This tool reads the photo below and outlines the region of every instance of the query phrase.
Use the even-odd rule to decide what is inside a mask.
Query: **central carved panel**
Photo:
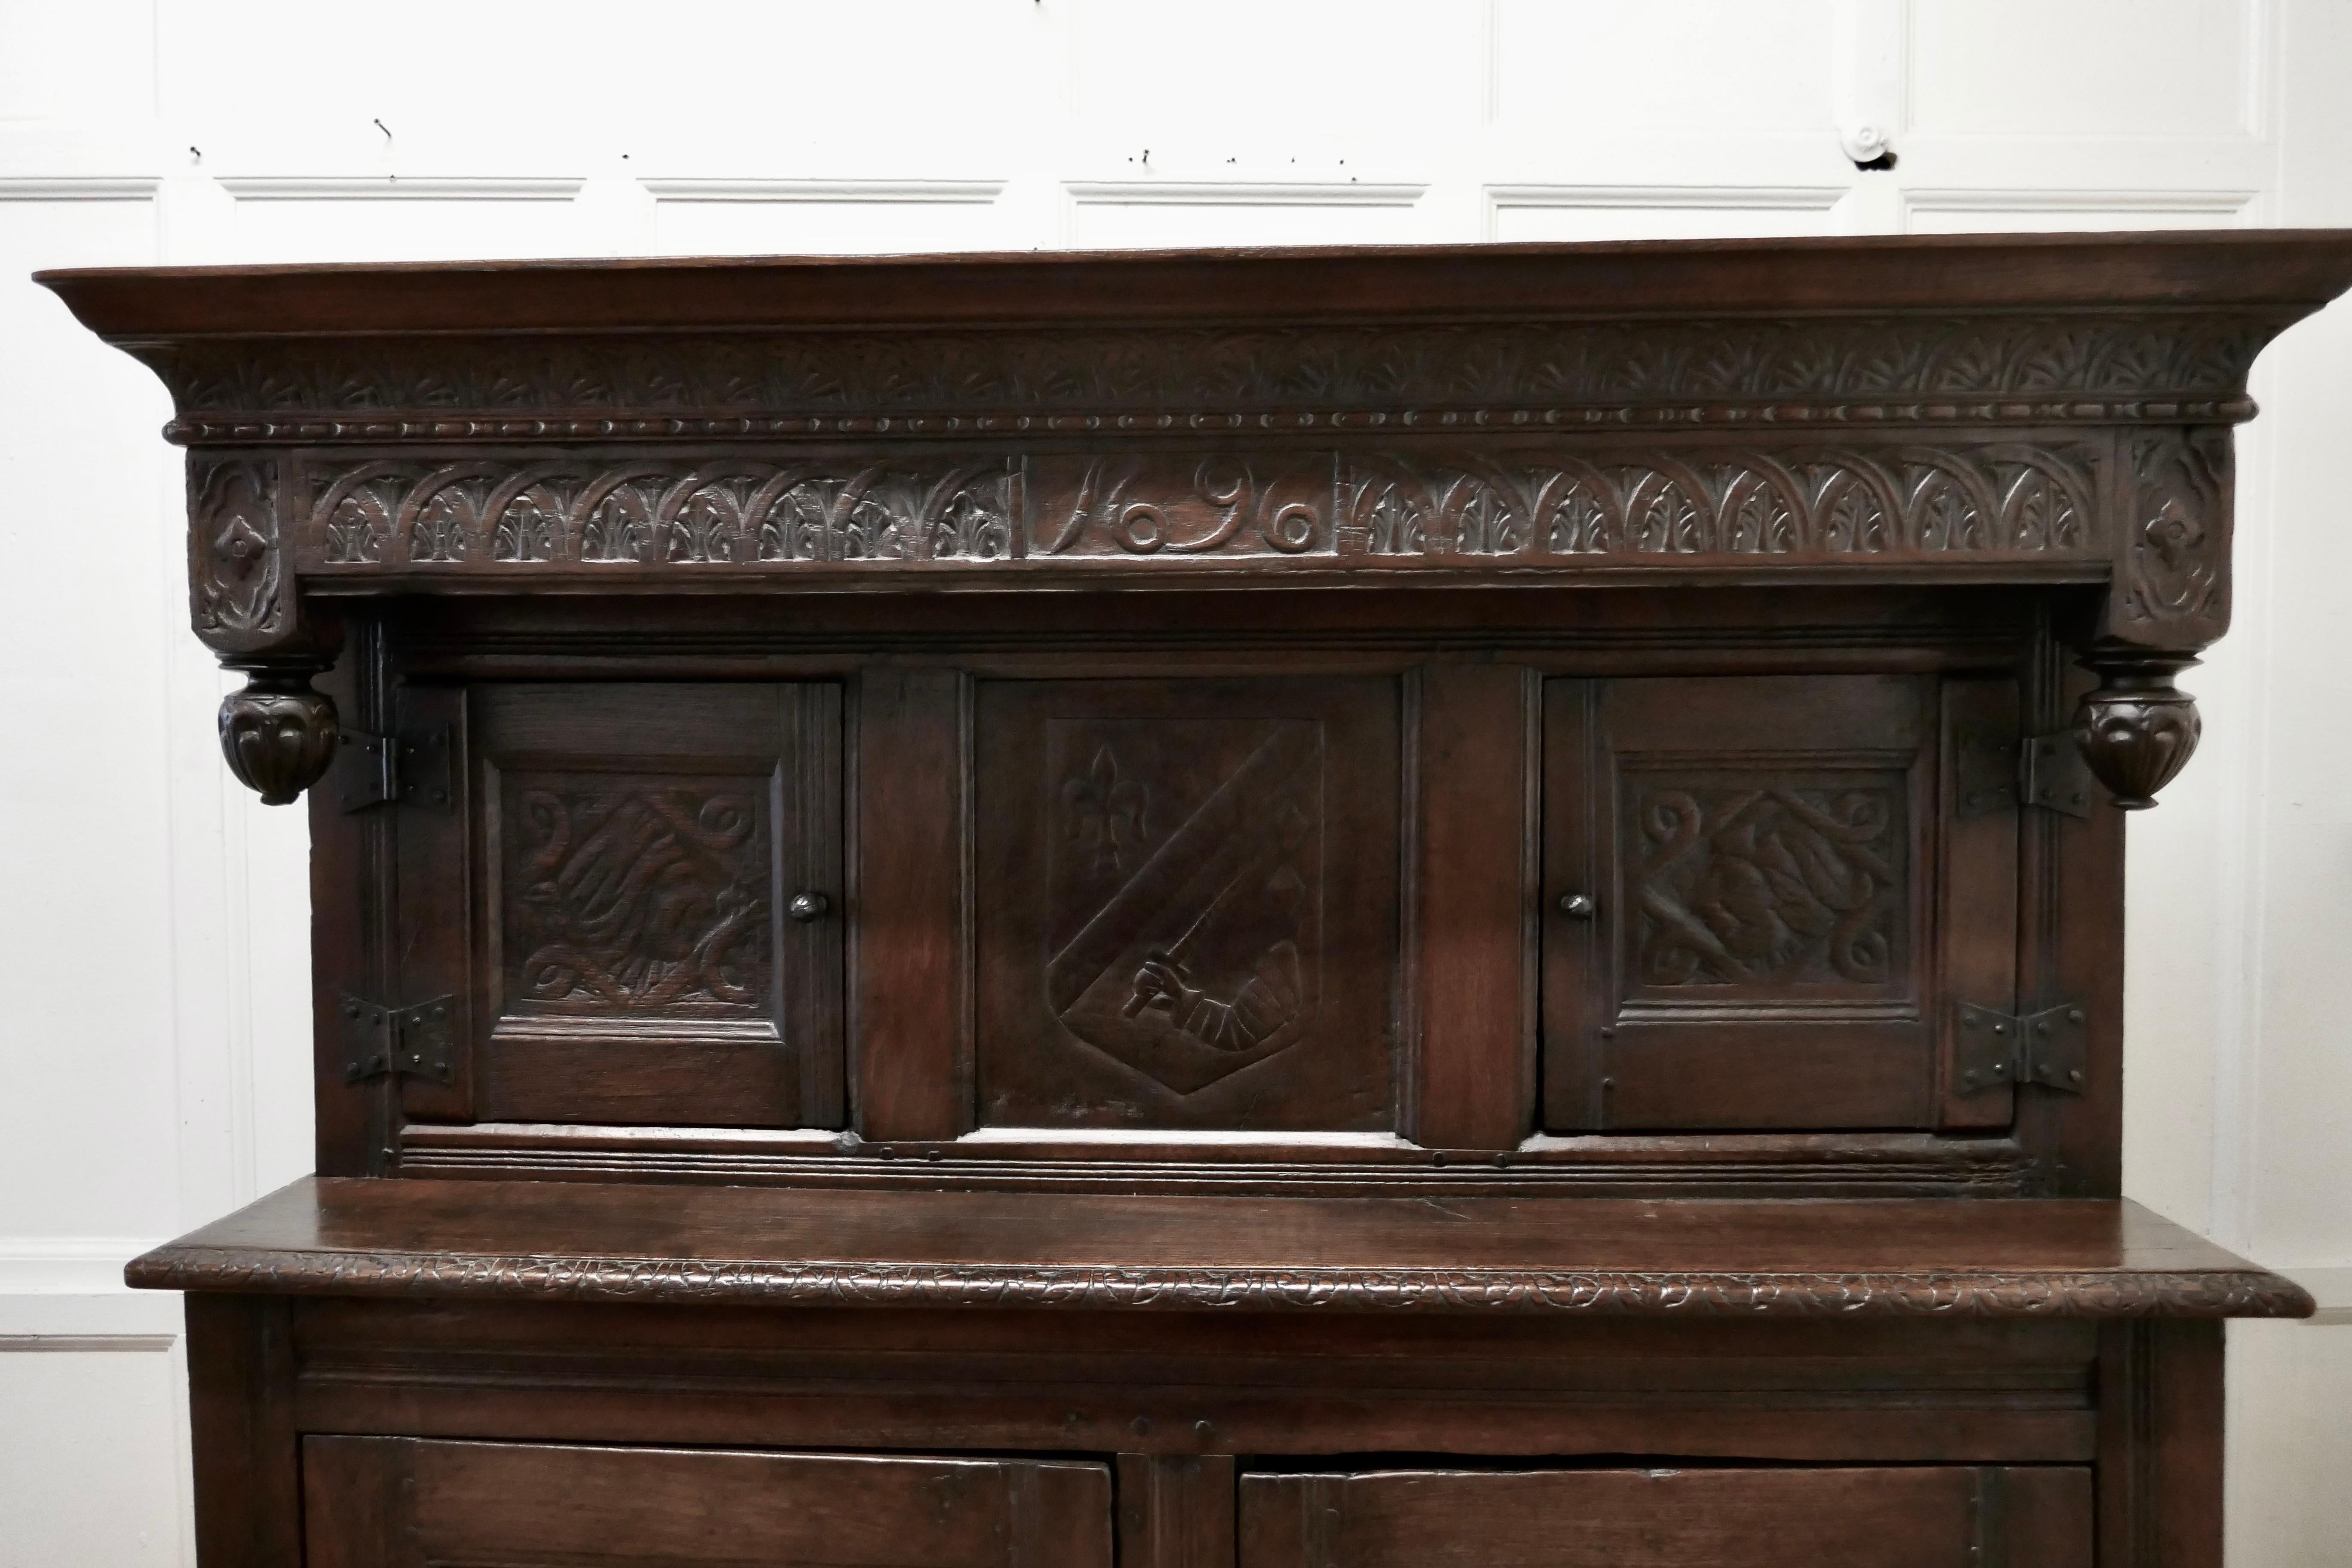
[[[1009,682],[989,689],[982,712],[982,1121],[999,1123],[1305,1129],[1386,1125],[1391,1121],[1387,986],[1395,940],[1395,695],[1378,681]]]
[[[1049,722],[1048,773],[1059,779],[1058,829],[1053,836],[1046,987],[1054,1014],[1072,1033],[1182,1095],[1299,1040],[1313,1018],[1321,979],[1322,767],[1320,726],[1302,721],[1066,721]]]
[[[625,774],[518,773],[502,779],[505,979],[509,1007],[565,1012],[763,1011],[771,1001],[770,833],[761,780]]]
[[[1634,773],[1625,780],[1633,806],[1624,818],[1624,861],[1633,890],[1631,982],[1638,993],[1740,986],[1775,993],[1796,987],[1812,994],[1884,990],[1907,956],[1905,784],[1901,773],[1788,773],[1759,776]]]

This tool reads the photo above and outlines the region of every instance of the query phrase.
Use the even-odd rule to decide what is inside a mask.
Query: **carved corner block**
[[[2192,756],[2202,729],[2193,698],[2173,684],[2178,672],[2199,662],[2195,655],[2227,631],[2231,610],[2230,584],[2231,453],[2228,430],[2196,428],[2132,436],[2123,443],[2115,494],[2124,510],[2116,532],[2113,586],[2082,661],[2102,682],[2078,704],[2072,732],[2086,762],[2123,809],[2145,809]]]
[[[289,804],[321,776],[334,759],[339,719],[331,699],[310,688],[310,678],[331,665],[335,648],[331,628],[321,629],[301,613],[290,552],[291,530],[281,517],[280,464],[268,457],[196,455],[188,463],[191,616],[196,632],[227,667],[247,671],[247,686],[224,700],[217,718],[224,755],[232,772],[268,805]]]

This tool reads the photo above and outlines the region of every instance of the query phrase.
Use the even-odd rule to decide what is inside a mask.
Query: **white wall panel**
[[[1414,211],[1426,188],[1418,184],[1258,185],[1073,182],[1068,187],[1070,208],[1068,243],[1086,247],[1161,247],[1192,245],[1313,245],[1359,243],[1407,243],[1428,237]]]
[[[2257,0],[1912,0],[1909,100],[1913,125],[1924,132],[2011,138],[2053,135],[2230,136],[2247,133],[2255,107],[2250,100]]]
[[[0,1568],[158,1568],[187,1561],[181,1473],[186,1462],[177,1412],[184,1375],[178,1354],[150,1350],[88,1349],[68,1341],[62,1350],[0,1354]]]
[[[1489,186],[1486,237],[1500,241],[1571,241],[1651,238],[1761,237],[1840,233],[1838,210],[1849,195],[1849,185],[1827,186]]]
[[[488,177],[404,179],[388,178],[271,177],[223,180],[222,184],[236,200],[232,244],[238,254],[294,261],[471,259],[517,256],[552,257],[585,255],[611,249],[582,223],[574,203],[582,183],[575,179]]]
[[[1826,0],[1495,0],[1496,13],[1495,100],[1497,118],[1517,124],[1557,126],[1580,135],[1579,162],[1598,167],[1610,158],[1613,143],[1647,132],[1827,132],[1832,121],[1835,5]]]
[[[947,248],[992,250],[1013,247],[1019,238],[999,202],[1004,183],[988,180],[776,181],[688,179],[643,181],[654,202],[653,249],[663,255],[884,254]]]

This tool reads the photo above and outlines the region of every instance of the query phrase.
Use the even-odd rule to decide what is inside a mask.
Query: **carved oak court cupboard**
[[[2215,1568],[2224,1317],[2307,1312],[2301,1291],[2118,1200],[2122,823],[2187,761],[2198,719],[2173,679],[2227,623],[2231,429],[2259,348],[2352,282],[2352,235],[2275,233],[922,258],[100,271],[45,275],[81,320],[168,383],[187,460],[195,629],[247,682],[221,713],[229,765],[272,802],[309,795],[320,1174],[131,1265],[133,1284],[188,1291],[199,1541],[207,1568],[812,1563],[1092,1568]]]

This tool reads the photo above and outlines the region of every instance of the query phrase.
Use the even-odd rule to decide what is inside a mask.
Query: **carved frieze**
[[[304,510],[301,559],[319,567],[464,569],[634,565],[724,566],[848,561],[993,560],[1014,552],[1011,474],[1002,462],[810,464],[716,456],[702,459],[617,461],[561,458],[415,462],[386,458],[324,469]]]
[[[2275,311],[2144,311],[2107,314],[1866,315],[1824,318],[840,331],[272,340],[266,343],[198,338],[127,344],[173,389],[181,415],[171,432],[184,441],[605,438],[825,433],[931,436],[1052,429],[1194,437],[1221,428],[1502,426],[1563,416],[1569,424],[1920,423],[2245,418],[2245,369],[2283,321]]]
[[[1786,557],[1926,561],[1948,558],[2104,560],[2094,446],[2005,443],[1979,447],[1601,447],[1557,442],[1486,450],[1412,445],[1373,450],[1138,451],[1109,457],[1043,454],[969,461],[914,458],[872,463],[712,454],[600,459],[523,455],[431,461],[304,454],[297,558],[304,571],[601,573],[618,566],[772,570],[858,563],[1056,563],[1079,567],[1242,560],[1370,559],[1460,567],[1543,560],[1567,565],[1606,559],[1663,566]]]
[[[1510,453],[1349,459],[1341,479],[1342,542],[1378,555],[1445,556],[1465,560],[1497,556],[1760,557],[1799,555],[1934,557],[1953,554],[2066,557],[2090,554],[2095,527],[2090,452],[2006,445],[1976,449],[1679,450],[1640,456],[1550,456],[1534,462]]]

